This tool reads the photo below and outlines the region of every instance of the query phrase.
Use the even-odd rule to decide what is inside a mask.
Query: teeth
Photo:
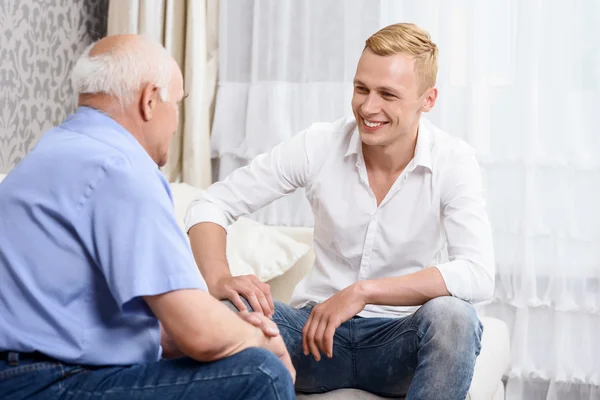
[[[371,127],[372,128],[377,127],[383,124],[382,122],[371,122],[364,119],[363,120],[364,122],[367,127]]]

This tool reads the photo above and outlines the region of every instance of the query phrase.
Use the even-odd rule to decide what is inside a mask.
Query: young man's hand
[[[328,299],[314,307],[302,331],[302,342],[304,354],[307,355],[311,352],[316,361],[320,361],[320,351],[327,355],[329,358],[333,357],[333,340],[335,331],[341,324],[354,316],[364,309],[366,303],[359,284],[353,284]]]
[[[209,290],[212,295],[220,300],[229,299],[236,307],[240,311],[249,311],[240,297],[243,296],[248,302],[254,311],[262,314],[271,319],[274,312],[274,305],[269,285],[260,281],[255,275],[245,275],[243,276],[226,276],[221,278],[213,285],[209,286]]]

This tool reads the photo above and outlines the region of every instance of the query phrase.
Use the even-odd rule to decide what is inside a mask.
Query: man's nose
[[[362,112],[366,115],[373,115],[379,113],[381,108],[379,96],[375,93],[371,92],[367,97],[361,108]]]

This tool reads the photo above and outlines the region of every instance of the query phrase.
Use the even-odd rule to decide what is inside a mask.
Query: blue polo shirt
[[[197,270],[188,242],[176,222],[169,185],[154,162],[131,134],[109,116],[90,108],[81,107],[61,125],[45,133],[36,146],[8,175],[0,185],[0,349],[24,352],[38,351],[65,362],[90,365],[124,365],[157,361],[161,356],[159,323],[141,296],[159,294],[180,289],[193,288],[206,289]]]

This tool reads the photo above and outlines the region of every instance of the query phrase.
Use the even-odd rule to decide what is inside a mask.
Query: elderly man
[[[341,388],[356,388],[391,397],[407,395],[408,399],[464,400],[469,388],[483,330],[471,303],[490,298],[494,287],[494,265],[491,231],[485,210],[480,173],[473,149],[420,117],[436,104],[437,47],[426,32],[412,24],[395,24],[378,31],[367,40],[354,77],[353,116],[335,122],[315,124],[209,188],[190,207],[186,220],[196,260],[211,293],[222,299],[228,299],[240,309],[252,308],[272,317],[279,326],[298,373],[297,390],[307,392],[321,392]],[[225,255],[225,227],[240,216],[249,213],[300,187],[305,188],[315,216],[314,245],[316,258],[313,270],[295,289],[290,306],[272,302],[270,294],[254,277],[231,277]]]
[[[132,34],[105,38],[86,50],[73,70],[73,85],[79,97],[79,109],[59,126],[44,134],[35,149],[0,183],[0,398],[121,399],[280,399],[293,398],[294,369],[275,324],[259,314],[234,313],[206,292],[195,265],[189,245],[174,218],[170,190],[158,167],[166,163],[169,144],[178,124],[178,104],[184,97],[181,70],[164,49]]]

